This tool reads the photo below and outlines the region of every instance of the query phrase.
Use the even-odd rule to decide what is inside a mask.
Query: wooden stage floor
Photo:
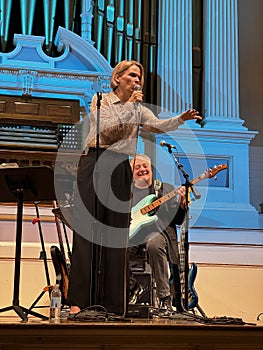
[[[123,318],[119,320],[93,321],[68,321],[67,318],[56,324],[29,315],[28,322],[23,322],[19,316],[5,316],[3,312],[0,316],[0,350],[64,349],[115,350],[123,349],[128,350],[134,349],[139,350],[145,349],[150,350],[252,350],[263,350],[263,314],[259,321],[250,322],[243,324],[216,324],[209,322],[201,322],[190,317],[175,313],[171,318],[156,317],[152,318]]]

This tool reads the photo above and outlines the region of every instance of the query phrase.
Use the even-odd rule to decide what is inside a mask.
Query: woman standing
[[[82,159],[78,170],[77,187],[74,205],[76,209],[75,218],[71,269],[70,273],[69,294],[67,302],[71,306],[70,314],[75,314],[87,306],[100,305],[109,311],[121,315],[125,315],[128,302],[128,292],[126,287],[128,279],[128,269],[127,254],[131,205],[130,201],[132,178],[132,174],[129,162],[129,156],[135,157],[139,127],[151,132],[160,133],[175,130],[186,121],[192,119],[203,120],[196,110],[187,110],[180,115],[167,119],[159,120],[151,110],[139,103],[143,101],[144,70],[142,65],[138,62],[125,60],[117,64],[112,73],[111,84],[112,91],[106,94],[102,94],[102,99],[98,101],[98,95],[93,96],[90,111],[90,130],[86,142],[86,154]]]

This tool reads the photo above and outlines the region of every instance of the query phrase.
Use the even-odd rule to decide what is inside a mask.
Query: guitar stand
[[[53,287],[51,284],[48,267],[47,260],[47,256],[45,248],[44,240],[42,230],[39,212],[38,203],[39,202],[35,202],[36,215],[36,219],[33,220],[33,224],[37,223],[38,225],[39,232],[41,245],[42,250],[41,250],[39,259],[43,259],[44,266],[47,285],[43,289],[43,290],[29,308],[30,311],[34,308],[39,308],[48,307],[50,306],[35,306],[38,302],[47,291],[49,295],[49,297]]]
[[[67,248],[67,254],[70,264],[72,263],[72,255],[69,242],[66,226],[71,230],[73,231],[73,228],[68,224],[66,222],[61,212],[61,210],[59,207],[52,209],[53,214],[55,215],[55,219],[59,221],[57,221],[58,226],[61,222],[63,228],[64,236]],[[59,240],[61,243],[61,245],[63,245],[63,241],[61,236]],[[66,255],[65,258],[66,260]],[[58,231],[60,231],[59,229]]]
[[[32,311],[32,307],[28,309],[20,305],[19,299],[20,279],[21,255],[22,230],[23,212],[23,207],[24,201],[33,202],[41,200],[54,200],[55,196],[54,185],[54,174],[52,168],[45,166],[32,166],[34,167],[8,168],[0,169],[0,179],[1,193],[0,198],[1,202],[8,202],[12,203],[17,201],[16,239],[15,262],[13,296],[13,300],[11,305],[4,308],[0,309],[0,313],[12,310],[14,310],[17,314],[24,322],[28,320],[28,314],[35,316],[44,320],[48,320],[48,317],[39,313]],[[44,182],[46,186],[42,186]]]
[[[195,309],[197,309],[201,316],[205,318],[207,318],[207,316],[203,310],[197,302],[197,305],[193,308],[188,311],[191,311],[195,316],[196,312]]]

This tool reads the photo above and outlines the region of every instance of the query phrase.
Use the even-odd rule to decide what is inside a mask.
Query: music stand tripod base
[[[32,167],[10,168],[0,168],[0,184],[1,188],[0,201],[3,202],[11,202],[9,203],[17,202],[16,238],[15,261],[14,281],[13,298],[12,305],[0,309],[0,313],[12,310],[15,311],[22,320],[27,322],[29,314],[47,321],[48,317],[20,305],[19,300],[20,275],[21,255],[22,230],[23,212],[23,206],[24,202],[48,201],[55,199],[54,180],[54,174],[52,168],[45,166],[34,166]]]

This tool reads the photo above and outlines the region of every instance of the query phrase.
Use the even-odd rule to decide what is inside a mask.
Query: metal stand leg
[[[203,310],[199,305],[198,303],[195,307],[190,310],[193,314],[197,313],[195,311],[196,308],[200,314],[205,318],[207,318],[207,316]]]
[[[40,259],[43,259],[44,266],[46,279],[47,283],[47,286],[43,288],[43,290],[29,308],[29,310],[31,310],[36,307],[40,308],[44,306],[35,306],[38,302],[47,291],[50,295],[52,288],[50,281],[50,279],[47,261],[47,256],[45,248],[44,240],[42,230],[39,212],[38,203],[38,202],[33,203],[35,204],[36,214],[37,216],[35,220],[33,220],[33,224],[37,223],[39,231],[41,246],[42,249],[40,253]]]

